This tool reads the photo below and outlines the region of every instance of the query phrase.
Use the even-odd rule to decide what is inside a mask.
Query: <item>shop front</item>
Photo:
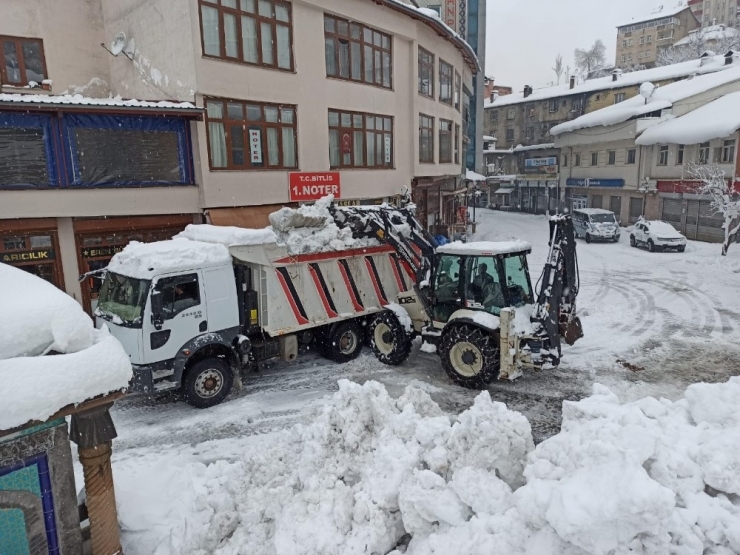
[[[660,199],[660,219],[669,223],[689,239],[716,243],[724,241],[723,216],[712,207],[711,199],[705,195],[698,194],[699,182],[685,180],[669,181],[657,181],[658,195]],[[736,184],[739,190],[740,185]]]
[[[87,274],[106,267],[114,255],[122,250],[130,241],[152,242],[170,239],[198,218],[191,214],[181,215],[149,216],[142,217],[79,219],[74,221],[75,243],[80,274]],[[82,283],[82,303],[85,310],[92,314],[96,308],[102,280],[99,275],[88,275]]]
[[[59,254],[59,245],[56,220],[51,217],[41,219],[7,220],[0,220],[0,261],[19,268],[45,280],[62,289],[64,281],[61,260]]]

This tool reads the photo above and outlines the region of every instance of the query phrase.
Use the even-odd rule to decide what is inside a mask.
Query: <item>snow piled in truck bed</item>
[[[194,241],[220,244],[226,246],[247,246],[267,244],[277,242],[277,236],[270,228],[258,229],[250,229],[227,226],[218,226],[207,224],[191,224],[186,227],[184,231],[175,236],[174,239],[182,238]]]
[[[75,300],[46,281],[11,266],[0,264],[0,364],[0,430],[13,428],[34,420],[43,421],[63,407],[126,387],[131,377],[131,368],[129,359],[119,342],[106,331],[95,330],[93,323]]]
[[[182,554],[223,553],[347,555],[373,553],[397,555],[558,554],[631,554],[721,555],[740,552],[740,377],[724,384],[692,384],[679,402],[649,398],[623,404],[607,388],[597,385],[590,399],[564,403],[562,432],[533,449],[529,422],[482,391],[471,408],[454,418],[445,415],[426,393],[409,385],[400,399],[391,399],[381,384],[341,381],[333,400],[313,422],[272,436],[254,438],[237,455],[233,445],[222,446],[230,455],[219,460],[216,441],[202,446],[212,463],[185,461],[178,452],[142,463],[137,457],[114,464],[125,551],[133,553]],[[393,548],[410,535],[408,547]]]

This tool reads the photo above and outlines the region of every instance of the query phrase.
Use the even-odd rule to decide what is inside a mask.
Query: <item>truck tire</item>
[[[498,377],[500,369],[500,349],[495,338],[483,330],[473,326],[464,325],[453,327],[443,335],[439,348],[439,354],[444,368],[450,378],[456,383],[466,388],[477,389],[483,388]]]
[[[590,243],[589,244],[592,242],[592,238],[590,234],[588,233],[586,233],[585,238],[586,243]]]
[[[395,366],[402,364],[409,356],[412,344],[411,338],[399,321],[395,314],[389,311],[385,311],[378,314],[370,323],[368,336],[370,339],[372,350],[378,360],[386,365]]]
[[[208,408],[220,404],[229,393],[233,385],[233,373],[228,363],[220,358],[213,357],[203,359],[193,364],[187,371],[183,383],[183,392],[186,401],[195,408]]]
[[[345,363],[357,358],[362,350],[363,342],[363,337],[360,325],[354,321],[348,321],[337,324],[327,341],[325,348],[325,356],[334,361],[340,363]]]

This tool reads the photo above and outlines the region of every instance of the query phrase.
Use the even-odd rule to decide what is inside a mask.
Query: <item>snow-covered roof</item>
[[[124,99],[120,96],[105,98],[98,98],[86,97],[78,94],[72,95],[17,94],[19,93],[7,94],[0,94],[0,104],[32,104],[76,106],[133,108],[190,110],[200,113],[202,110],[191,103],[187,102],[153,101],[130,99]]]
[[[729,39],[740,35],[740,31],[734,28],[721,25],[714,25],[702,29],[698,29],[690,32],[688,36],[676,42],[673,46],[681,46],[689,44],[695,40],[704,42],[708,42]]]
[[[575,85],[573,89],[567,84],[535,90],[529,97],[524,98],[523,93],[517,93],[500,97],[493,102],[485,102],[485,108],[498,108],[528,102],[532,102],[580,94],[625,87],[639,85],[645,82],[657,82],[685,77],[727,70],[738,66],[726,65],[724,55],[717,55],[702,65],[700,59],[638,71],[619,74],[618,78],[615,82],[611,76],[589,80]]]
[[[496,138],[492,136],[487,135],[483,135],[482,141],[492,141],[496,140]]]
[[[138,279],[148,279],[161,274],[217,265],[231,262],[231,258],[228,248],[221,244],[206,243],[179,238],[170,240],[148,243],[133,241],[113,257],[108,267],[109,271],[126,276]]]
[[[637,117],[669,108],[676,102],[711,90],[722,85],[737,81],[740,89],[740,67],[736,66],[728,70],[707,75],[697,76],[693,78],[672,83],[662,87],[655,88],[653,93],[647,101],[641,94],[622,102],[584,115],[574,120],[560,124],[550,131],[551,135],[555,136],[576,130],[601,126],[607,126],[624,122]]]
[[[190,224],[184,230],[173,238],[182,238],[199,242],[220,244],[226,246],[247,246],[276,243],[278,238],[274,231],[268,228],[256,229],[250,229],[226,226],[217,226],[205,224],[202,225]]]
[[[106,331],[95,329],[92,321],[75,300],[48,282],[12,266],[0,264],[0,358],[0,430],[6,430],[21,426],[31,421],[43,421],[66,406],[80,403],[98,396],[126,388],[132,375],[129,358],[118,341]],[[50,353],[60,353],[53,356],[42,356]]]
[[[613,214],[613,212],[609,210],[597,208],[583,208],[581,209],[574,209],[574,212],[578,212],[583,213],[589,215],[602,215]]]
[[[688,8],[686,2],[680,1],[674,4],[675,0],[669,6],[667,0],[661,0],[661,4],[651,6],[645,10],[637,12],[629,21],[618,25],[618,28],[629,26],[638,23],[675,16]]]
[[[511,187],[501,187],[492,194],[509,194],[513,192],[515,188]]]
[[[489,175],[488,180],[495,182],[497,181],[502,182],[511,182],[516,180],[517,176],[517,175],[513,174],[511,175],[498,175],[490,176]]]
[[[486,177],[482,175],[472,171],[468,169],[467,171],[466,169],[466,180],[476,182],[486,181]]]
[[[470,256],[470,255],[481,256],[493,256],[531,251],[532,247],[529,242],[517,240],[519,241],[495,242],[475,242],[463,243],[458,241],[446,244],[437,248],[437,253],[440,254]]]
[[[515,152],[524,152],[528,151],[550,149],[555,148],[555,143],[544,143],[542,144],[530,145],[528,146],[518,145],[512,150]]]
[[[740,92],[736,92],[724,96],[677,118],[673,118],[647,129],[635,142],[640,145],[669,144],[697,144],[719,138],[731,136],[740,128]]]

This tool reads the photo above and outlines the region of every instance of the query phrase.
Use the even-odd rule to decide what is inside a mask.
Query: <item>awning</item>
[[[513,192],[514,190],[514,188],[510,188],[506,187],[508,188],[501,188],[494,192],[493,194],[509,194]]]

